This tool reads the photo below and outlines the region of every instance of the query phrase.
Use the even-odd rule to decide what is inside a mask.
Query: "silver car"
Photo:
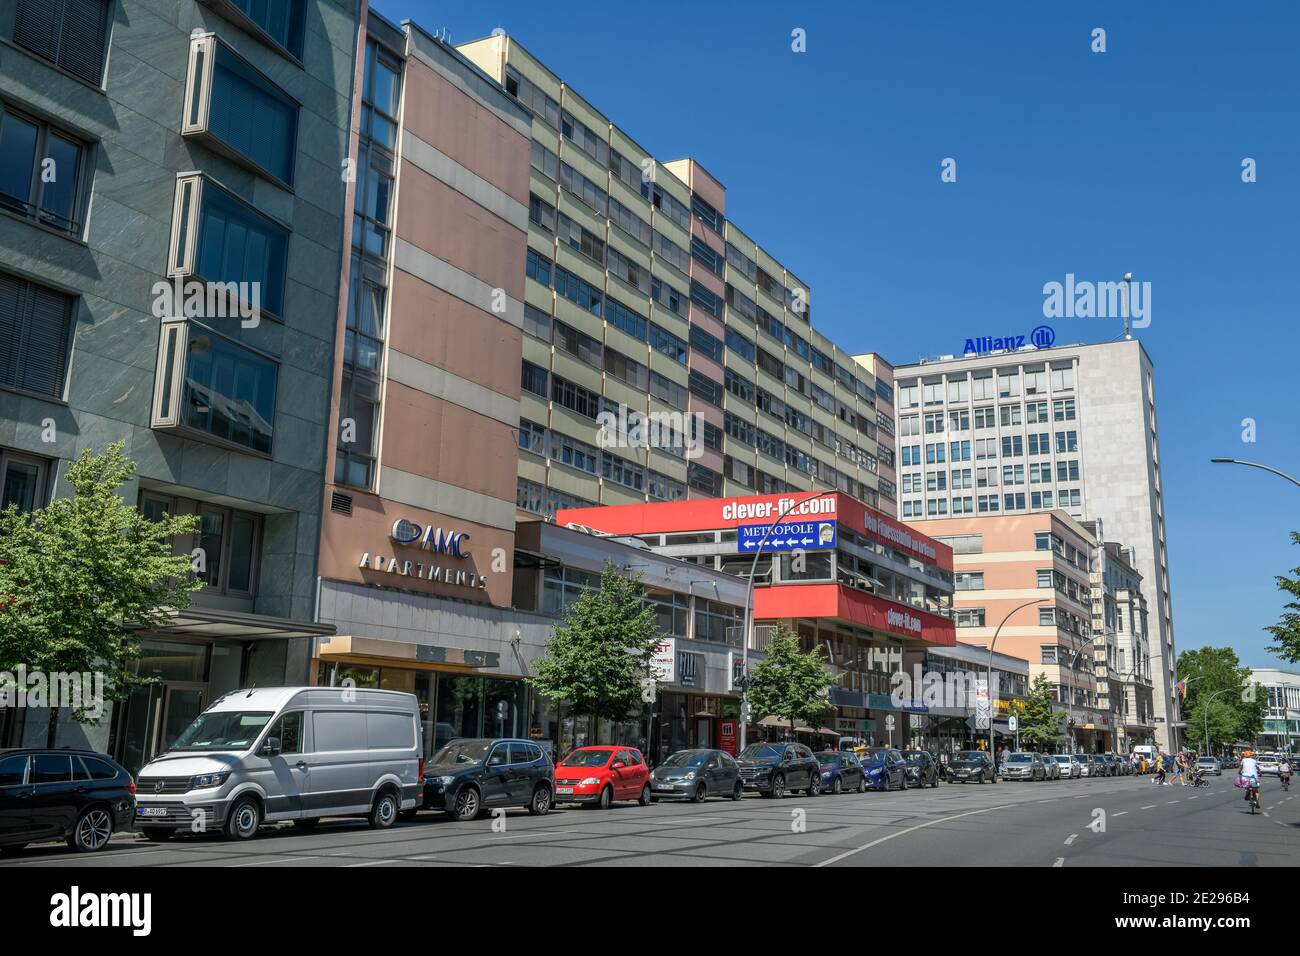
[[[1077,761],[1080,768],[1080,777],[1091,777],[1100,775],[1087,754],[1080,753],[1071,756]]]
[[[1041,754],[1046,775],[1044,779],[1051,780],[1058,780],[1062,778],[1061,769],[1053,754]]]
[[[1063,754],[1059,754],[1054,757],[1055,762],[1059,765],[1060,775],[1063,779],[1075,779],[1082,776],[1082,770],[1078,758],[1073,755]]]
[[[1031,752],[1019,752],[1006,755],[1002,770],[1002,776],[1004,780],[1020,780],[1035,781],[1048,779],[1046,766],[1040,754]]]
[[[1211,774],[1217,776],[1222,776],[1222,765],[1218,758],[1207,755],[1198,757],[1195,768],[1206,774]]]

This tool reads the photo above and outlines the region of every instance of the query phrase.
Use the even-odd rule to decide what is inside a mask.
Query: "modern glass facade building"
[[[530,110],[532,119],[519,442],[518,505],[524,511],[552,515],[558,508],[812,489],[839,489],[893,515],[892,487],[879,478],[879,464],[894,456],[874,377],[812,326],[812,299],[806,284],[725,216],[725,187],[694,160],[660,161],[508,35],[495,35],[457,48]],[[676,432],[661,440],[643,442],[646,424],[690,422],[685,440]]]

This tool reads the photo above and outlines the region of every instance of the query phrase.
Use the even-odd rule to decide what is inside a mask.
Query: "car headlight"
[[[693,771],[690,771],[685,775],[683,779],[688,780],[693,780],[697,774]]]
[[[455,777],[448,775],[435,778],[436,780],[441,786],[446,787],[450,786],[454,781]]]
[[[191,781],[191,789],[202,789],[219,787],[227,780],[230,775],[230,770],[212,773],[195,775]]]
[[[585,777],[580,782],[580,786],[590,786],[599,784],[600,782],[599,778],[595,777]]]
[[[830,779],[832,775],[831,771],[823,771],[821,775],[823,779]]]
[[[868,773],[873,776],[878,775],[882,772],[881,768],[868,769]]]

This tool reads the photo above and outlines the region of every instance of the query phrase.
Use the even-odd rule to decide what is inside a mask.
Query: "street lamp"
[[[1240,465],[1258,468],[1273,473],[1299,486],[1300,486],[1300,480],[1288,474],[1270,466],[1254,462],[1229,458],[1218,457],[1210,459],[1212,463],[1223,463]]]
[[[742,644],[741,713],[740,718],[739,747],[743,752],[747,741],[748,707],[748,652],[753,626],[753,605],[754,579],[758,560],[762,555],[764,546],[774,530],[795,507],[804,503],[837,494],[837,489],[794,500],[780,512],[757,545],[751,567],[748,583],[745,612],[745,622]]]
[[[1043,603],[1044,599],[1040,598],[1017,606],[1007,613],[997,627],[988,648],[988,657],[986,683],[986,693],[991,694],[992,682],[992,666],[994,646],[1002,628],[1010,617],[1020,610],[1032,606]],[[991,695],[989,700],[990,706],[988,734],[988,745],[990,754],[994,754],[992,701]]]
[[[1234,688],[1223,688],[1206,697],[1205,704],[1204,719],[1206,750],[1206,755],[1211,755],[1211,747],[1208,732],[1208,727],[1209,703],[1216,697]]]

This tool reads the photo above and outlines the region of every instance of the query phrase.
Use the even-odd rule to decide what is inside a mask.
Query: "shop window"
[[[215,35],[210,33],[191,37],[182,135],[203,138],[223,153],[286,186],[293,186],[299,104]]]

